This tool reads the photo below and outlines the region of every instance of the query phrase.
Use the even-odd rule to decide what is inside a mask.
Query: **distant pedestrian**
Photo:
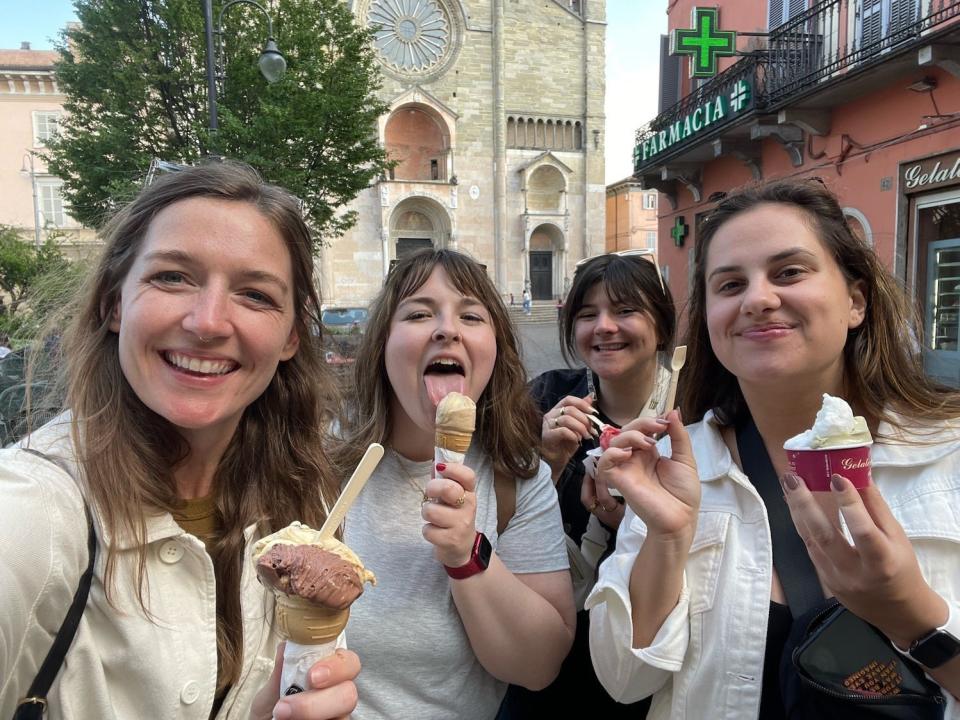
[[[509,293],[510,301],[510,306],[513,307],[515,306],[515,298],[513,292]]]
[[[532,298],[529,289],[525,288],[522,294],[522,304],[523,314],[530,315],[532,311]]]
[[[558,319],[561,317],[564,304],[560,296],[558,295],[555,307],[556,307]]]

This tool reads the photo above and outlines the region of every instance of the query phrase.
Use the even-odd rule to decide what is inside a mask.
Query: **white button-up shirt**
[[[154,619],[145,617],[136,597],[136,544],[121,537],[113,607],[107,601],[104,590],[105,549],[102,526],[97,519],[98,550],[90,594],[74,640],[48,697],[48,720],[129,720],[133,718],[208,720],[217,683],[216,592],[213,564],[201,541],[183,531],[168,513],[148,518],[145,599]],[[57,466],[24,451],[12,448],[0,451],[0,665],[0,718],[12,717],[16,703],[26,692],[62,623],[87,561],[87,526],[82,499],[75,480]],[[271,629],[272,600],[258,582],[251,562],[245,562],[242,569],[243,663],[240,678],[227,695],[216,718],[248,718],[253,696],[266,684],[273,667],[278,638]],[[31,448],[70,459],[73,454],[63,428],[53,445],[45,442],[53,429],[48,426],[33,436]],[[253,525],[245,531],[248,558],[254,536]]]
[[[773,566],[771,540],[766,511],[760,496],[733,461],[711,411],[701,422],[688,427],[702,483],[702,493],[698,524],[690,552],[679,602],[663,623],[649,648],[633,649],[629,579],[634,562],[647,532],[644,523],[628,508],[620,529],[614,554],[601,566],[599,579],[585,606],[591,610],[590,636],[591,654],[599,679],[612,697],[626,704],[654,694],[649,720],[721,718],[728,720],[756,720],[759,711]],[[914,546],[924,578],[953,608],[960,608],[960,427],[953,424],[932,435],[916,434],[903,443],[877,442],[871,447],[872,479]],[[956,701],[947,692],[947,720],[960,720]],[[895,434],[890,425],[882,424],[877,436]],[[669,440],[663,441],[659,450],[669,455]]]

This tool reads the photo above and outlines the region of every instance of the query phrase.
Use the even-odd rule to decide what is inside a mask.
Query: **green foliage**
[[[50,234],[43,245],[38,248],[21,238],[14,228],[0,225],[0,331],[13,337],[22,336],[26,315],[35,313],[36,309],[31,307],[32,303],[24,302],[34,289],[43,285],[44,278],[57,276],[69,272],[70,265],[60,250],[61,236]]]
[[[340,0],[275,0],[269,3],[276,40],[287,61],[287,71],[281,81],[269,86],[259,73],[257,61],[266,31],[263,15],[245,4],[233,5],[224,16],[222,58],[225,71],[218,104],[221,130],[212,138],[208,131],[202,3],[196,0],[74,0],[80,26],[64,32],[61,45],[62,60],[57,67],[59,83],[67,98],[61,136],[49,149],[51,170],[65,179],[64,193],[76,218],[88,226],[99,227],[115,205],[136,193],[153,157],[193,164],[209,153],[242,160],[255,166],[268,181],[284,186],[300,197],[316,236],[333,238],[354,223],[352,213],[336,212],[390,165],[375,136],[376,119],[388,108],[376,98],[379,77],[369,32],[358,27],[348,6]],[[222,3],[213,3],[215,21]]]

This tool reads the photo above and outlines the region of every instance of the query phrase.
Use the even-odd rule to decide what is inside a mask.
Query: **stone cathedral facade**
[[[367,303],[380,288],[393,260],[421,247],[456,248],[481,261],[505,298],[512,292],[518,301],[525,285],[536,299],[548,300],[566,293],[577,260],[604,252],[604,184],[605,0],[353,0],[351,6],[359,22],[373,28],[384,81],[380,95],[391,108],[378,122],[379,140],[399,164],[351,203],[359,218],[354,227],[321,253],[321,288],[327,305],[358,305]]]

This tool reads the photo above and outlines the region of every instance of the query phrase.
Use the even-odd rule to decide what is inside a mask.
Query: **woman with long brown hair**
[[[603,567],[591,599],[591,649],[599,677],[614,697],[626,700],[653,695],[650,718],[917,718],[960,717],[955,699],[960,690],[960,394],[927,378],[913,338],[916,324],[908,302],[869,246],[850,231],[835,197],[818,181],[781,181],[749,188],[721,201],[698,232],[681,406],[688,430],[674,411],[663,423],[639,421],[616,439],[600,461],[598,480],[621,490],[629,507],[615,553]],[[828,491],[814,492],[791,470],[783,443],[813,426],[825,394],[845,400],[872,431],[872,483],[859,491],[848,478],[833,473]],[[670,436],[657,450],[649,436],[664,427]]]
[[[572,641],[573,601],[558,505],[549,470],[538,458],[537,414],[527,390],[517,341],[508,313],[483,267],[459,252],[434,249],[398,261],[373,305],[356,364],[356,401],[342,420],[339,465],[347,471],[371,441],[390,448],[347,516],[344,538],[378,576],[378,586],[352,605],[348,642],[364,659],[364,672],[357,678],[360,700],[354,718],[488,719],[494,717],[508,682],[536,689],[546,686],[556,675]],[[437,402],[453,390],[469,397],[477,404],[476,430],[464,462],[433,465]]]
[[[311,238],[294,196],[264,182],[247,166],[220,162],[163,176],[144,190],[105,227],[103,255],[80,295],[62,348],[66,412],[0,456],[0,542],[5,548],[0,565],[0,713],[7,718],[27,691],[64,618],[88,561],[86,508],[92,514],[96,555],[89,600],[48,698],[50,717],[151,717],[244,718],[337,717],[352,709],[358,659],[346,652],[315,668],[315,685],[301,696],[278,700],[277,637],[272,627],[272,598],[257,582],[250,561],[251,542],[296,520],[319,526],[339,488],[323,447],[323,420],[333,394],[316,335],[320,304],[314,288]]]

